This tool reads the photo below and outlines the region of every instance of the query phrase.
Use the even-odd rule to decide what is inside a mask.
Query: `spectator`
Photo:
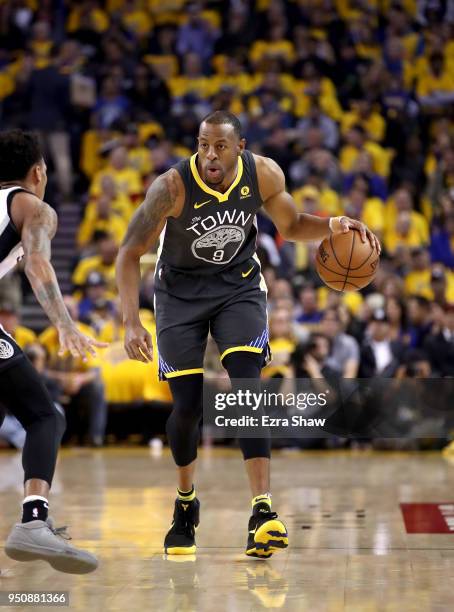
[[[338,309],[334,308],[327,308],[324,313],[321,322],[320,329],[332,342],[332,346],[331,353],[326,362],[328,366],[339,372],[342,377],[347,378],[356,378],[358,373],[359,361],[359,349],[358,344],[354,338],[344,333]]]
[[[149,67],[145,62],[140,62],[135,66],[134,71],[132,86],[128,92],[128,96],[131,102],[131,114],[135,115],[141,120],[149,117],[155,121],[166,124],[171,102],[169,90],[166,84],[156,73],[153,68]]]
[[[386,299],[385,306],[385,311],[389,326],[390,341],[399,341],[404,344],[408,344],[409,338],[407,331],[408,326],[407,321],[406,307],[404,301],[394,296],[390,296]]]
[[[431,333],[426,336],[423,343],[423,347],[429,357],[435,371],[442,377],[454,377],[454,305],[449,305],[443,313],[441,325],[432,328]]]
[[[143,188],[140,173],[129,164],[128,155],[128,151],[126,147],[119,144],[113,147],[109,155],[109,162],[106,168],[96,173],[90,187],[90,195],[98,197],[101,193],[101,181],[106,176],[110,176],[114,181],[117,189],[119,193],[127,195],[133,202],[137,202],[143,195]]]
[[[88,209],[79,227],[77,241],[79,249],[83,249],[90,245],[96,232],[105,231],[110,233],[118,245],[120,244],[127,231],[127,224],[125,220],[112,209],[112,200],[108,195],[102,194],[95,200],[95,208]]]
[[[29,104],[29,110],[27,125],[30,129],[38,131],[42,139],[45,152],[49,157],[54,165],[56,178],[61,198],[66,199],[72,194],[72,169],[70,151],[70,142],[68,130],[69,94],[69,81],[68,76],[61,74],[55,65],[51,61],[41,68],[35,67],[31,73],[27,90],[24,94]]]
[[[426,297],[420,296],[410,296],[408,303],[408,312],[409,326],[410,344],[411,348],[420,348],[423,346],[426,336],[430,333],[432,325],[431,308],[431,303]]]
[[[318,309],[317,298],[317,294],[315,290],[312,286],[306,286],[299,292],[299,300],[302,311],[297,320],[298,323],[311,324],[318,324],[324,314]]]
[[[303,147],[305,147],[306,143],[308,130],[315,127],[315,128],[319,129],[323,136],[321,144],[325,149],[334,150],[337,148],[339,135],[337,126],[334,120],[322,112],[317,98],[313,99],[307,116],[299,121],[296,126],[294,136],[298,137]]]
[[[209,61],[213,55],[215,40],[219,37],[219,33],[216,28],[203,17],[200,4],[197,2],[191,2],[187,8],[188,19],[186,23],[179,28],[177,39],[177,53],[182,57],[187,55],[193,53],[199,56],[206,71],[209,67]]]
[[[391,340],[391,330],[390,323],[384,309],[378,309],[373,312],[367,334],[366,338],[361,346],[360,359],[360,364],[358,376],[362,378],[366,378],[378,376],[386,378],[394,376],[400,363],[403,349],[402,344],[397,340]]]
[[[444,220],[440,228],[436,228],[432,231],[430,246],[430,253],[432,261],[442,263],[449,268],[454,269],[454,210],[445,216]]]
[[[113,237],[105,232],[98,232],[94,237],[94,243],[96,251],[96,255],[81,260],[75,268],[72,279],[74,285],[79,288],[84,286],[88,276],[92,271],[96,271],[105,278],[110,295],[116,295],[115,270],[115,262],[118,250],[118,245]]]
[[[389,155],[381,146],[376,143],[367,140],[366,131],[361,125],[354,124],[345,134],[345,145],[341,148],[339,158],[341,168],[345,172],[349,172],[353,171],[356,160],[360,153],[364,151],[368,152],[371,156],[373,160],[373,171],[383,177],[388,177],[389,173]]]
[[[123,123],[126,119],[130,104],[128,98],[122,95],[120,81],[112,76],[106,76],[102,83],[100,95],[94,108],[94,112],[96,116],[96,121],[99,126],[104,129],[109,129],[121,120]]]
[[[361,178],[367,182],[369,195],[373,198],[379,198],[384,201],[387,199],[387,185],[385,179],[373,171],[373,166],[372,157],[367,151],[363,151],[357,157],[352,169],[352,172],[345,174],[344,180],[343,191],[348,192],[354,184],[356,178]]]
[[[105,303],[107,308],[112,313],[114,309],[114,304],[112,300],[107,300],[106,289],[106,282],[103,276],[98,271],[92,270],[87,277],[83,289],[83,295],[78,304],[78,320],[85,324],[90,325],[96,329],[96,326],[93,326],[92,314],[97,304],[101,302]]]

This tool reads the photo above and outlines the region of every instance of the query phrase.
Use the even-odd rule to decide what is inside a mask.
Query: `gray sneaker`
[[[53,520],[49,517],[46,522],[39,520],[16,524],[10,533],[5,544],[5,552],[11,558],[18,561],[46,560],[54,569],[62,572],[78,574],[84,574],[94,571],[98,565],[97,557],[88,552],[71,546],[67,541],[70,537],[66,532],[66,527],[55,528]]]

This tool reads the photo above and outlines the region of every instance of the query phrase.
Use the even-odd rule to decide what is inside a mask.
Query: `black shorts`
[[[209,331],[217,344],[221,361],[228,354],[238,351],[246,351],[263,355],[263,366],[270,360],[269,338],[266,303],[267,293],[258,258],[254,257],[242,263],[213,275],[196,275],[179,272],[162,262],[158,262],[155,277],[155,311],[159,360],[159,376],[161,380],[194,373],[203,373],[203,362]]]
[[[13,338],[6,332],[0,324],[0,371],[7,369],[16,363],[21,359],[25,358],[21,348],[17,344]]]

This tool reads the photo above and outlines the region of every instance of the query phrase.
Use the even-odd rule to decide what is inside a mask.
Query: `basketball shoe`
[[[169,555],[188,555],[196,553],[195,532],[199,524],[200,501],[196,498],[191,501],[184,501],[176,498],[172,525],[165,538],[164,545],[164,552]]]
[[[52,518],[48,517],[46,521],[36,520],[25,523],[17,523],[11,531],[5,544],[5,551],[9,558],[19,561],[25,561],[42,560],[46,561],[56,570],[67,573],[82,574],[94,571],[98,567],[98,562],[95,556],[88,552],[71,546],[67,540],[72,539],[66,532],[66,527],[55,528]]]
[[[274,552],[278,552],[284,549],[288,546],[288,535],[287,530],[283,522],[278,519],[277,513],[271,511],[268,503],[256,503],[253,508],[253,513],[249,519],[248,532],[248,538],[246,550],[246,555],[254,557],[265,558],[269,558]]]

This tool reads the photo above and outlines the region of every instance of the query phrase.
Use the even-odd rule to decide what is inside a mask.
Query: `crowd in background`
[[[259,253],[269,292],[270,341],[273,357],[263,377],[453,377],[454,369],[454,4],[443,0],[229,0],[198,2],[179,0],[6,0],[0,4],[0,126],[33,129],[40,133],[51,173],[46,199],[57,208],[68,201],[80,204],[80,223],[76,231],[78,252],[72,276],[74,294],[64,299],[83,330],[111,343],[105,354],[86,363],[59,357],[55,329],[31,330],[21,327],[12,280],[0,295],[0,321],[42,369],[57,403],[62,403],[69,419],[68,439],[103,444],[107,424],[116,406],[143,408],[161,424],[172,403],[167,384],[157,381],[156,366],[127,361],[122,345],[123,332],[114,278],[114,264],[118,247],[133,212],[155,177],[195,150],[199,120],[212,109],[228,109],[240,117],[249,150],[275,159],[284,171],[298,210],[322,216],[345,214],[362,220],[380,237],[384,249],[376,279],[364,291],[342,294],[326,289],[313,268],[317,244],[284,243],[269,220],[259,213]],[[144,268],[141,301],[144,324],[153,332],[153,259]],[[209,345],[206,369],[223,374]],[[152,436],[153,418],[146,430]]]

